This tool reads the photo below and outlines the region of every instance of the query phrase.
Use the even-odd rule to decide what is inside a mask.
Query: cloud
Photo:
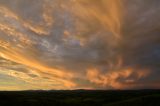
[[[128,89],[133,88],[135,87],[137,88],[141,85],[136,85],[139,80],[144,78],[148,76],[149,72],[150,71],[144,70],[137,70],[139,71],[131,69],[117,70],[107,71],[109,72],[104,73],[96,69],[91,69],[87,71],[87,77],[90,82],[95,83],[99,85],[102,85],[104,90],[104,88],[117,89]]]
[[[19,81],[23,81],[32,86],[27,89],[63,89],[86,88],[111,89],[152,88],[159,88],[158,82],[160,81],[159,77],[160,43],[159,30],[160,26],[157,22],[160,20],[159,9],[159,1],[155,0],[150,1],[150,0],[141,1],[137,0],[90,0],[42,0],[40,3],[35,0],[16,0],[13,2],[10,0],[0,0],[0,58],[0,74],[4,74],[19,79]]]

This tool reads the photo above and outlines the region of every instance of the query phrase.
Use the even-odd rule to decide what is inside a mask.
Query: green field
[[[70,91],[64,90],[56,91],[52,90],[54,91],[1,91],[0,94],[0,106],[46,106],[160,106],[160,90],[124,90],[126,91],[116,90],[118,91],[112,90],[108,91],[102,90],[76,90]]]

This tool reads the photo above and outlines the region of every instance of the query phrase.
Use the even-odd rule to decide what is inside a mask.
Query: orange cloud
[[[104,28],[112,33],[117,38],[119,38],[121,34],[121,29],[123,13],[122,12],[123,9],[122,2],[121,0],[102,0],[98,1],[94,0],[76,0],[74,1],[73,2],[73,13],[77,15],[75,16],[79,16],[77,17],[84,20],[87,22],[92,25],[94,25],[93,22],[97,23],[95,24],[100,24]],[[80,26],[79,28],[80,24],[76,26],[78,26],[78,30],[81,30],[79,31],[84,32],[86,30],[84,24],[81,28]],[[90,21],[92,23],[89,23]]]
[[[154,62],[159,62],[159,46],[157,46],[157,34],[158,25],[156,23],[159,17],[156,12],[157,12],[159,7],[153,4],[148,11],[145,7],[150,5],[150,3],[145,2],[146,4],[140,2],[134,1],[118,0],[43,0],[40,2],[32,1],[24,1],[19,0],[15,3],[8,3],[2,0],[0,3],[0,57],[4,58],[8,60],[24,66],[27,70],[26,74],[22,71],[20,66],[18,72],[13,66],[7,67],[8,63],[4,66],[0,66],[0,74],[6,74],[23,81],[26,82],[32,86],[31,88],[40,89],[38,88],[47,89],[66,89],[82,87],[90,88],[94,88],[94,86],[119,89],[130,88],[137,86],[141,86],[140,82],[145,78],[148,80],[152,80],[155,75],[156,71],[151,74],[154,76],[149,76],[151,70],[157,70],[158,66],[156,66]],[[135,4],[138,3],[137,9],[135,9]],[[122,8],[124,3],[126,9]],[[154,21],[150,21],[151,18],[155,19]],[[142,69],[148,65],[147,69]],[[153,37],[149,35],[153,33]],[[36,75],[36,77],[32,77],[32,75]],[[140,15],[146,18],[139,17]],[[155,82],[159,80],[158,77]],[[88,68],[93,66],[94,68]],[[97,68],[98,67],[103,68],[101,69]],[[30,8],[28,8],[28,3]]]
[[[60,83],[61,88],[69,88],[75,86],[75,84],[70,80],[73,76],[72,73],[67,73],[63,70],[52,68],[54,67],[49,67],[43,64],[44,63],[40,61],[35,58],[36,56],[36,48],[32,45],[34,45],[34,41],[30,39],[24,30],[28,29],[36,33],[36,35],[47,35],[49,34],[47,29],[54,23],[52,18],[54,17],[50,16],[52,11],[50,11],[52,7],[48,8],[46,8],[46,5],[50,3],[45,3],[44,8],[43,15],[44,21],[45,21],[43,25],[38,25],[34,24],[30,21],[31,22],[24,21],[22,17],[19,16],[8,8],[1,5],[0,8],[0,16],[6,20],[4,21],[0,20],[0,30],[8,36],[8,38],[12,37],[13,39],[13,41],[8,41],[2,36],[1,35],[0,46],[0,57],[2,57],[11,61],[13,61],[17,63],[22,64],[28,67],[28,68],[35,69],[35,72],[39,73],[41,80],[42,83],[45,80],[41,78],[44,77],[46,77],[50,79],[52,83],[56,84]],[[16,73],[12,71],[11,71],[9,75],[20,79],[25,81],[29,83],[33,83],[35,79],[34,79],[23,73]],[[20,27],[17,25],[11,25],[14,23],[18,24],[21,26]],[[36,83],[38,84],[38,79]],[[44,85],[42,84],[44,86],[45,86],[45,82]],[[58,88],[58,87],[59,86],[55,87]],[[20,29],[22,28],[23,30]],[[25,47],[25,51],[24,49]]]
[[[106,72],[107,73],[101,73],[101,71],[96,69],[89,69],[87,72],[87,79],[91,82],[103,87],[112,87],[116,89],[123,89],[133,87],[129,84],[131,84],[135,82],[140,79],[145,77],[148,76],[149,72],[150,71],[145,70],[141,70],[135,71],[134,69],[128,68],[129,69],[118,70],[114,71],[114,70]],[[134,75],[133,79],[131,76],[133,76]],[[122,78],[122,82],[121,80]]]

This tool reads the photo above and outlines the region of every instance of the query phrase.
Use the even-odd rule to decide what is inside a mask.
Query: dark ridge
[[[0,106],[47,106],[160,106],[160,90],[149,89],[141,90],[90,90],[78,89],[76,90],[36,90],[16,91],[0,91]]]

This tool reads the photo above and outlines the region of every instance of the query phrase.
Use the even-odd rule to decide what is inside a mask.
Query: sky
[[[160,0],[0,0],[0,90],[47,90],[54,89],[58,90],[63,89],[160,89],[160,13],[159,15],[160,7]]]

